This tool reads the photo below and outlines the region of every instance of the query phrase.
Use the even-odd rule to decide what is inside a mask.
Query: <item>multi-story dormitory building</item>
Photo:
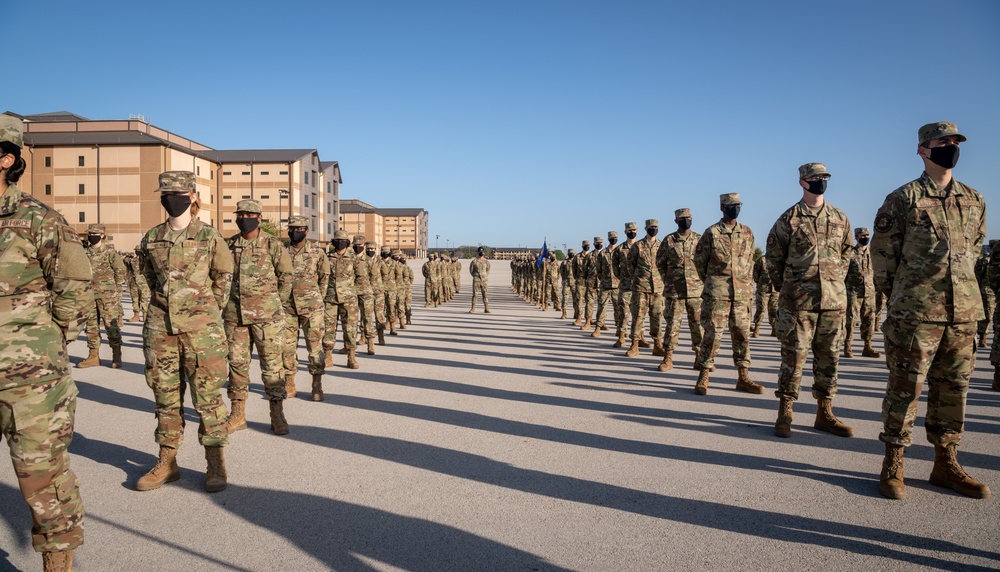
[[[27,168],[18,186],[57,209],[83,235],[90,223],[103,223],[118,250],[133,249],[145,231],[166,219],[157,194],[158,176],[162,171],[187,170],[195,172],[202,209],[198,216],[227,236],[237,233],[234,211],[238,200],[255,199],[262,203],[265,218],[284,225],[290,215],[303,215],[311,220],[309,239],[328,241],[340,225],[339,197],[342,180],[338,162],[321,160],[316,149],[217,150],[167,131],[139,119],[95,121],[66,112],[23,116],[7,111],[24,121],[25,157]]]
[[[400,250],[410,258],[425,258],[427,254],[429,232],[428,227],[429,213],[421,208],[393,208],[381,209],[356,199],[347,199],[340,202],[341,227],[351,235],[364,234],[368,240],[373,240],[384,246]]]

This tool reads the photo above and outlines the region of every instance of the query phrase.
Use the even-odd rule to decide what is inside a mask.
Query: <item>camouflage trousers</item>
[[[860,338],[867,343],[871,343],[874,336],[875,319],[874,304],[873,298],[859,297],[849,294],[847,300],[846,323],[844,337],[845,344],[850,344],[853,339],[853,331],[856,323],[859,327]]]
[[[431,296],[431,300],[430,300],[432,304],[439,304],[441,301],[441,282],[438,280],[431,282],[430,292]]]
[[[875,312],[876,328],[878,328],[878,322],[881,320],[884,303],[885,296],[880,292],[876,290],[875,297]]]
[[[412,299],[413,295],[412,284],[404,290],[405,294],[405,298],[404,309],[407,316],[410,316],[412,312]]]
[[[991,347],[990,358],[990,364],[996,367],[1000,365],[1000,304],[994,304],[993,325],[994,335]]]
[[[753,318],[753,329],[759,327],[764,315],[766,305],[768,323],[774,331],[778,314],[778,308],[779,292],[774,291],[768,292],[758,290],[756,295],[755,304],[755,310]]]
[[[88,317],[86,327],[87,343],[88,349],[99,349],[101,340],[100,331],[100,324],[102,321],[107,334],[110,347],[120,347],[122,343],[121,329],[117,320],[122,314],[122,308],[120,300],[96,298],[95,307]]]
[[[488,307],[488,281],[477,278],[473,280],[471,302],[471,308],[475,310],[475,304],[478,295],[482,300],[483,305]]]
[[[586,297],[586,286],[582,281],[578,281],[574,286],[573,296],[574,306],[574,319],[579,318],[586,320],[589,317],[584,314],[584,308]]]
[[[197,332],[172,335],[167,332],[143,328],[143,347],[145,359],[145,378],[154,395],[157,423],[155,438],[157,444],[175,449],[180,447],[185,425],[183,404],[186,388],[184,380],[190,385],[194,407],[200,418],[199,441],[203,446],[225,446],[229,440],[226,425],[228,413],[221,397],[221,390],[226,382],[228,373],[227,357],[228,351],[224,328],[221,324],[210,324]]]
[[[561,293],[560,291],[561,297],[560,296],[561,309],[559,309],[568,311],[570,305],[574,305],[574,289],[572,284],[562,283],[560,287]]]
[[[390,323],[396,323],[397,316],[396,318],[395,310],[397,303],[397,293],[395,289],[387,289],[384,293],[383,300],[384,300],[386,320]],[[335,342],[335,334],[328,346],[325,340],[324,344],[326,347],[331,348]],[[330,327],[330,313],[328,308],[327,312],[328,328]],[[336,318],[333,321],[334,335],[336,330]]]
[[[660,332],[664,302],[663,295],[643,292],[638,292],[633,290],[631,296],[631,311],[632,323],[630,339],[635,340],[642,340],[644,336],[645,315],[649,313],[649,328],[650,334],[654,341],[660,340]]]
[[[988,288],[982,288],[981,293],[985,314],[985,318],[978,322],[977,334],[981,337],[986,336],[989,330],[989,326],[994,312],[994,308],[996,304],[996,297],[994,292]]]
[[[664,311],[665,332],[663,338],[663,344],[666,350],[671,352],[678,347],[682,318],[686,311],[691,337],[692,348],[700,348],[702,341],[701,314],[702,298],[665,298]]]
[[[134,311],[138,311],[138,301],[139,295],[137,282],[131,273],[132,272],[127,272],[127,286],[130,298],[132,302],[133,308]]]
[[[148,305],[151,295],[151,293],[144,278],[141,277],[136,280],[136,285],[138,292],[138,297],[134,296],[132,297],[133,311],[137,311],[145,315],[147,312]]]
[[[431,285],[429,280],[425,280],[424,285],[424,299],[425,305],[432,303],[431,290]]]
[[[616,311],[614,302],[618,297],[618,288],[612,288],[608,289],[598,288],[597,295],[596,325],[601,326],[605,326],[606,318],[607,306],[611,304],[613,320],[616,318]]]
[[[618,299],[616,308],[619,313],[616,316],[616,329],[626,333],[630,332],[629,326],[631,315],[631,307],[632,293],[631,289],[619,287],[618,294]]]
[[[404,321],[407,314],[406,304],[407,294],[407,288],[399,288],[397,291],[397,297],[396,314],[398,321]]]
[[[373,290],[373,309],[374,313],[376,330],[383,329],[386,325],[386,300],[384,290]]]
[[[837,380],[839,357],[843,339],[844,310],[810,311],[796,311],[783,308],[778,313],[777,330],[781,345],[781,364],[778,380],[778,389],[774,394],[780,398],[786,396],[796,401],[799,397],[804,365],[811,348],[813,355],[813,379],[812,394],[815,399],[833,398],[837,390]]]
[[[596,321],[596,309],[597,287],[588,284],[585,289],[584,297],[581,302],[583,309],[583,319],[586,320]]]
[[[367,337],[375,337],[377,328],[375,320],[374,299],[374,292],[363,293],[358,295],[360,330],[363,335]]]
[[[442,281],[442,295],[444,300],[450,300],[453,296],[453,281],[449,278],[444,278]]]
[[[455,293],[459,293],[460,292],[460,288],[461,282],[460,278],[457,274],[454,280],[454,287]]]
[[[285,320],[278,320],[272,322],[244,325],[229,322],[225,322],[225,330],[229,346],[229,360],[230,372],[227,390],[229,400],[246,400],[249,392],[249,377],[253,346],[257,350],[266,397],[270,400],[284,400],[286,396],[283,374]]]
[[[356,296],[342,303],[338,303],[327,300],[325,304],[325,331],[323,341],[323,350],[332,350],[336,343],[336,339],[338,323],[343,327],[343,335],[344,347],[350,350],[357,350],[356,334],[359,320],[359,310]],[[396,290],[385,292],[388,303],[387,308],[393,309],[388,319],[395,320]]]
[[[976,322],[960,323],[943,323],[903,321],[889,316],[884,325],[886,360],[889,371],[888,382],[882,410],[883,431],[878,437],[884,442],[908,447],[912,442],[912,432],[917,413],[917,403],[926,379],[928,386],[927,410],[925,421],[927,440],[937,446],[959,446],[964,425],[969,380],[974,367]]]
[[[703,336],[700,351],[700,358],[699,369],[710,369],[714,366],[715,358],[721,344],[721,339],[727,325],[730,331],[734,365],[738,368],[748,368],[751,362],[750,357],[749,339],[750,329],[750,300],[733,301],[723,300],[703,299],[701,314],[701,321]]]
[[[0,391],[0,434],[7,442],[18,483],[32,516],[32,544],[35,551],[40,552],[73,550],[83,544],[83,526],[84,508],[79,493],[79,481],[71,469],[67,449],[73,436],[77,389],[68,371],[68,367],[64,367],[64,375],[56,379],[33,385],[23,385]],[[3,506],[4,513],[13,512],[13,507]]]
[[[325,329],[325,315],[323,310],[318,310],[313,312],[301,314],[285,313],[285,329],[283,335],[284,350],[283,355],[283,367],[285,375],[295,375],[298,370],[298,359],[297,355],[299,334],[300,327],[305,338],[305,344],[308,355],[308,372],[312,375],[323,374],[325,369],[323,346],[322,342]]]
[[[556,311],[561,311],[561,307],[559,296],[559,287],[554,281],[546,280],[543,285],[543,289],[540,302],[544,310],[550,303]]]

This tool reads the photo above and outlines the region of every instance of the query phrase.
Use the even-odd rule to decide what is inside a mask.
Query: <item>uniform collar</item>
[[[943,198],[952,195],[958,196],[963,194],[964,188],[954,177],[946,187],[942,189],[932,180],[926,172],[923,172],[919,180],[926,187],[928,196]]]
[[[204,224],[201,220],[194,216],[187,228],[182,231],[181,238],[186,239],[191,238],[198,234]],[[158,241],[166,240],[168,233],[172,232],[168,222],[164,222],[160,228],[155,238]]]
[[[7,216],[13,214],[16,210],[22,194],[16,184],[10,184],[0,199],[0,216]]]

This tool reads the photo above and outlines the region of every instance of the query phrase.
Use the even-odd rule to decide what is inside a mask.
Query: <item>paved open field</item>
[[[205,461],[196,437],[197,420],[189,410],[188,437],[179,455],[182,479],[151,492],[135,492],[133,482],[156,462],[152,394],[144,382],[140,324],[125,324],[125,368],[73,370],[81,391],[71,465],[80,477],[87,511],[86,542],[75,558],[78,571],[149,570],[525,570],[983,570],[1000,568],[1000,502],[970,500],[927,484],[934,454],[918,420],[917,441],[907,452],[908,500],[900,502],[879,497],[877,483],[883,448],[877,438],[885,376],[880,359],[844,358],[835,410],[858,434],[849,440],[811,430],[816,403],[806,393],[797,406],[792,440],[778,440],[771,432],[777,409],[778,342],[769,335],[752,340],[753,376],[768,389],[764,395],[738,394],[726,338],[708,396],[692,394],[696,376],[685,337],[671,373],[659,373],[649,349],[631,360],[612,347],[613,335],[593,339],[553,313],[539,311],[510,293],[508,265],[494,261],[491,279],[491,314],[468,314],[469,275],[458,298],[440,309],[422,309],[422,280],[415,297],[413,325],[369,356],[359,353],[360,370],[347,370],[341,355],[327,374],[325,403],[309,402],[305,391],[285,406],[292,433],[281,438],[271,434],[256,361],[248,430],[235,434],[226,450],[231,486],[212,496],[202,491]],[[1000,490],[1000,393],[991,391],[987,352],[980,349],[960,459],[971,474]],[[0,570],[41,570],[40,559],[30,548],[30,519],[8,462],[0,462]],[[87,353],[83,337],[70,346],[74,364]],[[300,361],[299,389],[309,386],[304,361]]]

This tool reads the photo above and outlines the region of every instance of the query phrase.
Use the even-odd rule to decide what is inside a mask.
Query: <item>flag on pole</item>
[[[547,240],[543,241],[543,245],[541,253],[541,257],[536,260],[536,266],[542,266],[545,259],[547,259],[549,255],[549,252],[547,248]]]

